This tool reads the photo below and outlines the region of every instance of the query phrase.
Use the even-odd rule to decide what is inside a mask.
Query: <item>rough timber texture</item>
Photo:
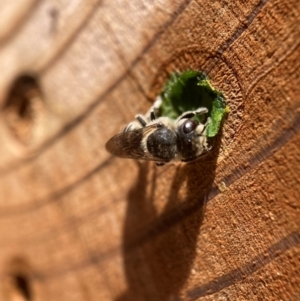
[[[2,0],[0,4],[0,100],[2,105],[0,131],[0,299],[6,301],[29,300],[70,301],[103,300],[107,301],[274,300],[300,300],[300,11],[300,0],[252,0],[248,1],[162,0],[105,1],[87,0],[28,0],[16,1]],[[171,70],[200,69],[207,73],[216,87],[225,93],[231,112],[216,143],[214,151],[204,160],[188,165],[171,165],[158,168],[152,162],[140,164],[134,161],[113,158],[104,149],[105,142],[131,120],[136,113],[147,111]]]

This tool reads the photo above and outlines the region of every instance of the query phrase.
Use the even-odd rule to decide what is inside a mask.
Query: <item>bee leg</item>
[[[203,134],[205,131],[207,127],[210,122],[211,118],[210,120],[210,117],[208,117],[205,124],[202,124],[200,123],[195,130],[195,132],[196,132],[198,136],[203,136]]]
[[[161,98],[158,98],[155,102],[150,111],[150,120],[152,121],[158,118],[159,114],[159,110],[162,102]]]
[[[132,126],[132,123],[129,124],[124,128],[123,133],[124,133],[131,130]]]
[[[162,100],[161,96],[158,96],[155,101],[151,108],[150,107],[150,111],[156,110],[156,111],[160,109],[158,108],[160,108],[162,104]]]
[[[146,116],[150,116],[150,121],[152,121],[158,118],[159,116],[159,110],[161,106],[162,102],[162,100],[161,96],[158,96],[155,101],[154,103],[147,113]]]
[[[182,119],[186,119],[186,118],[188,119],[194,117],[196,115],[201,115],[207,113],[208,113],[208,109],[204,107],[200,107],[202,108],[199,108],[195,111],[189,111],[185,112],[178,117],[177,120],[178,121]]]
[[[135,117],[141,125],[143,127],[145,127],[147,125],[147,121],[144,116],[143,116],[139,114],[135,116]]]
[[[142,117],[144,116],[136,116],[136,118],[137,120],[131,122],[124,128],[123,132],[133,131],[134,130],[139,129],[145,126],[146,124],[146,120]]]
[[[212,118],[208,117],[205,124],[204,125],[206,128],[209,123],[210,123],[211,119]]]
[[[150,120],[153,121],[157,119],[158,117],[158,113],[159,109],[155,107],[153,107],[150,113]]]
[[[161,162],[156,162],[156,166],[162,166],[166,164]]]
[[[208,113],[208,109],[205,107],[202,107],[198,108],[195,112],[196,115],[202,115]]]

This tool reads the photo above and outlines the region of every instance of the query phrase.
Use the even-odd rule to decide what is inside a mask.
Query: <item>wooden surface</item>
[[[114,1],[23,0],[18,2],[2,0],[0,4],[0,100],[2,105],[0,131],[0,301],[49,300],[179,301],[196,300],[300,300],[300,179],[300,2],[296,0],[205,1],[200,0]],[[143,163],[111,157],[104,149],[105,142],[132,120],[135,114],[146,112],[171,71],[198,68],[207,73],[216,87],[224,92],[231,111],[217,140],[214,151],[203,160],[187,165],[170,165],[158,168],[152,163]]]

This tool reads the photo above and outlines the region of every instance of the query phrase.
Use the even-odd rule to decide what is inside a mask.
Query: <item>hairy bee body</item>
[[[162,100],[158,99],[153,106],[145,116],[141,115],[137,115],[136,120],[128,124],[122,133],[116,135],[109,140],[106,145],[106,149],[111,153],[117,156],[124,158],[147,160],[155,161],[159,165],[163,165],[166,163],[179,161],[190,162],[195,160],[209,150],[207,143],[206,129],[209,119],[208,117],[205,125],[192,118],[197,115],[207,114],[207,108],[200,108],[195,111],[189,111],[184,113],[175,120],[165,117],[160,117],[156,118],[156,112]]]

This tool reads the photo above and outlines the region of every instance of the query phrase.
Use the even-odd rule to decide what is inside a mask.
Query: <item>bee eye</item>
[[[184,134],[188,134],[195,130],[195,128],[199,125],[198,121],[189,119],[185,121],[182,126]]]

